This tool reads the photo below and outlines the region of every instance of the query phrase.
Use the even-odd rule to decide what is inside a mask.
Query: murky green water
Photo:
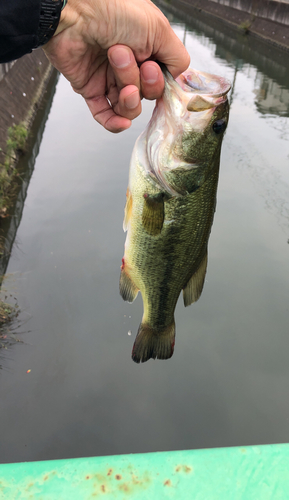
[[[22,312],[19,338],[23,341],[4,353],[1,360],[0,405],[1,420],[0,461],[5,462],[206,447],[271,443],[289,441],[289,244],[289,67],[287,55],[252,39],[234,39],[231,33],[214,25],[206,26],[196,20],[192,27],[173,20],[174,28],[191,53],[193,68],[225,76],[233,82],[230,122],[223,145],[216,215],[209,244],[209,266],[204,291],[199,302],[185,309],[180,299],[176,311],[177,338],[174,356],[168,361],[151,361],[138,366],[129,358],[142,313],[141,297],[132,305],[123,302],[117,289],[125,236],[122,227],[129,161],[134,142],[151,116],[153,103],[146,102],[141,116],[127,132],[114,137],[94,123],[80,97],[73,93],[63,77],[59,80],[30,183],[7,271],[6,288],[17,296]]]

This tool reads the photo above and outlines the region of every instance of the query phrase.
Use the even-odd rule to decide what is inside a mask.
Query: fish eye
[[[214,122],[212,127],[214,131],[216,134],[220,134],[220,133],[224,132],[227,126],[226,120],[220,119]]]

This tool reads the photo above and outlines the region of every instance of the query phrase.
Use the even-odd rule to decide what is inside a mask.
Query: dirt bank
[[[0,217],[6,216],[7,210],[6,204],[9,204],[10,191],[15,175],[15,167],[20,153],[23,148],[38,109],[41,104],[47,86],[51,78],[55,77],[56,71],[51,65],[47,59],[41,48],[15,61],[4,64],[0,64],[0,182]]]
[[[155,3],[172,11],[176,15],[179,13],[184,13],[190,17],[196,17],[205,21],[206,17],[215,17],[220,21],[235,28],[244,33],[262,39],[267,42],[285,50],[289,52],[289,4],[286,2],[280,2],[269,0],[167,0],[159,0]]]

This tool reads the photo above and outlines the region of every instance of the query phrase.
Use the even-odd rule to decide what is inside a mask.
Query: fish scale
[[[131,278],[140,290],[145,304],[144,320],[156,326],[165,326],[172,321],[174,309],[180,293],[199,266],[206,253],[208,237],[211,227],[215,204],[215,197],[218,179],[214,172],[212,175],[196,193],[187,195],[181,198],[171,198],[165,205],[165,220],[162,234],[158,237],[149,236],[141,225],[136,223],[131,228],[131,236],[138,251],[132,248],[132,252],[127,254],[128,263],[132,268]],[[136,196],[135,209],[140,215],[142,213],[143,203],[137,204],[142,199]],[[168,224],[172,218],[180,220],[185,219],[187,225]],[[189,266],[182,265],[186,260]],[[173,282],[174,286],[169,285]]]
[[[185,306],[189,305],[200,297],[204,282],[207,264],[207,247],[215,210],[222,136],[220,128],[225,129],[228,119],[228,104],[225,96],[231,86],[222,79],[218,87],[218,77],[213,76],[218,97],[210,96],[208,111],[203,109],[206,101],[205,89],[202,89],[201,111],[197,110],[196,90],[192,91],[191,87],[174,80],[168,72],[164,72],[166,86],[162,100],[158,102],[148,127],[137,141],[132,156],[125,214],[124,227],[127,232],[127,236],[120,280],[120,292],[124,299],[133,302],[139,290],[142,296],[144,312],[133,349],[132,357],[135,362],[144,362],[151,358],[168,359],[174,352],[175,332],[174,310],[182,288]],[[193,70],[188,70],[182,77],[192,74]],[[176,131],[175,137],[170,131],[175,127]],[[194,110],[190,111],[192,107],[190,103],[193,98]],[[206,75],[207,82],[210,75]],[[174,116],[174,102],[176,111]],[[169,133],[165,135],[166,128]]]

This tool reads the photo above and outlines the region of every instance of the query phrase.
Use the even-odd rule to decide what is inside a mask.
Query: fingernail
[[[113,50],[110,55],[110,59],[115,67],[120,68],[124,68],[128,66],[130,64],[131,60],[131,54],[129,50],[123,47],[119,47],[114,50]]]
[[[159,76],[158,71],[154,66],[147,65],[142,68],[142,77],[145,82],[151,84],[153,84],[157,82]]]
[[[139,93],[140,92],[136,91],[134,92],[125,98],[125,106],[129,109],[134,109],[138,106],[140,99]]]

